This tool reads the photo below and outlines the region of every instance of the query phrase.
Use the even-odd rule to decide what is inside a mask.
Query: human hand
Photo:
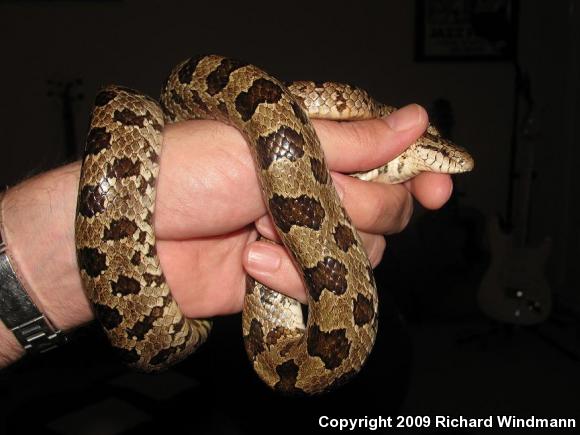
[[[257,233],[271,240],[279,240],[264,205],[250,154],[240,133],[233,128],[213,121],[194,121],[166,126],[164,146],[161,159],[155,227],[161,264],[173,294],[184,313],[190,317],[204,317],[241,311],[243,303],[246,271],[261,282],[305,303],[306,295],[300,275],[283,246],[256,241]],[[345,206],[360,234],[373,266],[379,263],[385,248],[384,235],[401,231],[407,224],[412,213],[413,196],[427,208],[439,208],[450,196],[452,185],[449,175],[423,174],[402,185],[388,185],[361,181],[341,174],[375,168],[395,157],[423,133],[427,125],[427,114],[419,105],[409,105],[384,120],[350,122],[314,121],[315,128],[321,140],[334,181]]]

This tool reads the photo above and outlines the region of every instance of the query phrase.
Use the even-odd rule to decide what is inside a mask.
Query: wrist
[[[37,176],[22,183],[7,191],[2,204],[2,223],[4,239],[15,269],[27,293],[39,310],[46,316],[56,329],[67,330],[91,320],[92,316],[91,310],[83,291],[77,267],[74,239],[74,221],[79,173],[79,163],[74,163]],[[2,348],[12,352],[11,337],[3,342]],[[6,328],[0,330],[0,336],[5,336]],[[15,359],[22,355],[18,352]]]

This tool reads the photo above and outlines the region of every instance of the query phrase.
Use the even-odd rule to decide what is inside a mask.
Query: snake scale
[[[162,88],[160,103],[130,88],[109,86],[97,93],[84,153],[75,226],[78,263],[83,283],[97,318],[122,359],[131,366],[148,372],[163,369],[187,356],[205,341],[211,329],[211,321],[185,318],[170,293],[156,254],[153,220],[158,163],[164,124],[191,119],[216,119],[238,128],[250,146],[265,202],[281,238],[300,269],[308,292],[308,319],[304,325],[300,304],[248,278],[243,318],[244,344],[254,369],[268,386],[283,393],[317,394],[339,386],[361,369],[374,344],[378,321],[378,299],[372,269],[360,239],[336,193],[310,117],[346,120],[374,118],[387,115],[396,109],[376,102],[364,91],[349,85],[330,83],[296,82],[285,85],[253,65],[215,55],[190,58],[175,67]],[[376,170],[352,175],[362,179],[394,183],[403,181],[423,171],[451,173],[470,171],[474,162],[465,150],[441,138],[435,127],[429,127],[423,136],[396,159]]]

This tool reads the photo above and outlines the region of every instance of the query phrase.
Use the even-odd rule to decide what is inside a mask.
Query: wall
[[[75,103],[78,143],[82,143],[92,97],[99,85],[117,83],[137,88],[156,96],[163,79],[172,65],[191,54],[214,52],[252,61],[284,79],[328,79],[348,81],[365,87],[378,98],[395,105],[417,102],[427,106],[438,97],[449,99],[455,111],[455,140],[470,149],[478,161],[474,174],[456,179],[464,194],[462,201],[489,215],[505,211],[513,103],[514,70],[509,63],[478,62],[472,63],[414,63],[414,2],[362,2],[340,7],[330,2],[304,3],[294,2],[278,3],[232,2],[231,6],[223,2],[147,2],[128,0],[120,2],[17,2],[0,4],[3,66],[0,70],[4,104],[0,105],[0,116],[3,121],[0,168],[0,184],[11,184],[26,175],[60,163],[63,158],[63,137],[59,101],[47,97],[47,79],[83,78],[84,99]],[[556,253],[552,260],[551,275],[560,287],[574,277],[569,268],[578,261],[578,231],[571,245],[567,235],[574,229],[572,192],[578,192],[577,182],[573,184],[571,157],[577,155],[574,145],[577,138],[573,116],[567,116],[576,102],[562,103],[574,85],[577,93],[578,78],[571,76],[566,66],[570,61],[570,29],[579,21],[577,12],[570,22],[567,2],[531,2],[521,2],[520,50],[523,64],[530,69],[541,113],[542,145],[538,147],[538,177],[534,186],[533,239],[537,241],[547,235],[554,237]],[[561,180],[563,167],[565,174],[564,189],[554,180]],[[565,143],[566,155],[556,152]]]
[[[580,96],[580,70],[578,64],[580,45],[580,8],[575,0],[548,3],[542,2],[521,2],[520,49],[521,64],[529,71],[536,109],[536,136],[535,145],[536,177],[533,183],[532,206],[530,217],[532,242],[539,243],[546,237],[552,238],[553,254],[550,259],[548,270],[551,284],[565,299],[564,304],[573,301],[580,307],[580,281],[577,276],[577,265],[580,260],[580,236],[578,232],[580,217],[578,206],[579,181],[575,173],[579,156],[578,149],[580,118],[579,108]]]
[[[493,173],[505,173],[510,131],[512,71],[509,65],[501,63],[414,63],[413,58],[414,36],[414,2],[367,2],[348,8],[332,8],[323,3],[301,7],[298,2],[273,10],[267,6],[233,4],[227,7],[221,1],[202,6],[195,2],[184,3],[167,1],[163,5],[128,0],[123,2],[83,3],[9,3],[0,6],[4,24],[0,30],[4,56],[11,61],[0,72],[5,85],[4,99],[11,103],[0,106],[0,115],[8,127],[4,133],[4,158],[0,182],[12,183],[25,173],[58,162],[63,141],[58,102],[45,96],[47,79],[83,77],[86,98],[76,104],[79,143],[85,128],[90,102],[98,85],[109,83],[121,83],[157,95],[160,84],[172,65],[193,53],[215,52],[249,60],[286,79],[310,78],[343,80],[364,86],[379,98],[397,105],[418,102],[427,106],[437,97],[446,97],[453,105],[456,116],[455,140],[471,149],[478,160],[478,171],[473,175],[461,180],[462,188],[468,192],[467,201],[491,213],[504,205],[505,181],[502,177],[489,177],[489,167],[494,167]],[[487,194],[490,190],[498,194],[492,197]]]

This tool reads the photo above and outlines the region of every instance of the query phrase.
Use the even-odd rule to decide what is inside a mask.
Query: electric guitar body
[[[545,273],[545,266],[551,251],[551,240],[547,239],[538,246],[522,246],[516,243],[515,236],[502,230],[498,218],[493,218],[488,225],[490,248],[492,257],[491,264],[481,283],[477,296],[479,306],[484,313],[491,318],[500,322],[521,325],[533,325],[545,321],[551,312],[552,304],[551,291]]]

